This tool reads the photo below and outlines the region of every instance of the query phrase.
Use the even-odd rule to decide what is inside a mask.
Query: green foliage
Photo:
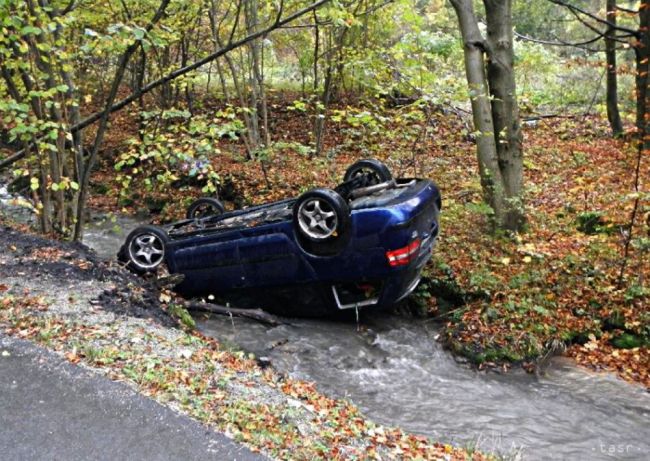
[[[614,347],[622,349],[630,349],[637,348],[642,346],[646,343],[643,339],[638,336],[628,333],[622,333],[622,334],[612,339],[611,343]]]
[[[474,213],[480,214],[481,215],[490,216],[494,215],[494,210],[489,205],[484,202],[471,202],[466,205],[466,208]]]
[[[196,324],[194,320],[187,310],[181,305],[172,302],[166,306],[166,310],[172,317],[176,318],[180,321],[182,325],[191,330],[196,329]]]
[[[128,150],[119,156],[115,169],[119,172],[116,178],[122,197],[129,197],[134,190],[133,183],[136,179],[141,181],[148,192],[163,192],[173,185],[185,187],[191,184],[200,185],[204,194],[215,194],[220,179],[211,162],[219,152],[215,145],[220,137],[234,135],[241,127],[240,122],[230,119],[217,117],[210,119],[203,116],[189,118],[189,112],[172,110],[155,115],[150,113],[143,114],[145,125],[140,138],[131,138]]]
[[[582,232],[588,235],[594,235],[600,233],[611,233],[613,229],[612,225],[605,220],[602,213],[598,211],[589,211],[581,213],[577,216],[577,229]]]

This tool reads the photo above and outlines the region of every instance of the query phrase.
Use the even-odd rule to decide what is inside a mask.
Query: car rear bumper
[[[433,249],[436,241],[436,234],[432,234],[429,238],[423,241],[420,251],[416,260],[406,267],[397,269],[394,269],[395,272],[382,280],[380,293],[376,296],[362,299],[352,302],[349,301],[345,302],[341,301],[336,284],[331,286],[333,296],[336,307],[340,310],[367,307],[388,307],[397,303],[403,300],[415,291],[421,279],[421,274],[422,270],[426,264],[431,258]]]

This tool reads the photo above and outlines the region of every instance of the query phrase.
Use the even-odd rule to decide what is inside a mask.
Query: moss
[[[628,333],[622,333],[622,334],[612,339],[610,342],[614,347],[621,349],[631,349],[643,346],[647,343],[639,336]]]
[[[453,338],[449,340],[448,345],[453,352],[467,359],[472,363],[476,365],[480,365],[484,363],[503,363],[507,362],[514,363],[518,363],[528,359],[534,359],[542,354],[538,353],[530,355],[510,347],[501,347],[497,346],[484,348],[476,345],[469,346],[458,341]]]
[[[593,235],[602,233],[606,234],[610,234],[614,231],[614,227],[604,219],[602,213],[598,211],[587,211],[589,212],[580,213],[577,217],[577,230],[588,235]]]

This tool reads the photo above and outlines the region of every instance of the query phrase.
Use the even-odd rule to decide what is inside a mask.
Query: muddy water
[[[650,459],[650,393],[607,375],[595,375],[582,370],[563,359],[553,360],[543,376],[536,377],[518,371],[503,375],[479,373],[457,363],[436,341],[437,328],[419,322],[382,315],[362,321],[360,332],[354,323],[296,320],[293,325],[270,328],[249,321],[216,317],[199,321],[200,329],[205,333],[237,345],[262,357],[268,357],[275,367],[295,377],[316,381],[320,389],[333,396],[349,398],[376,421],[463,446],[477,445],[482,449],[506,455],[510,458],[591,460],[602,459]]]
[[[107,214],[97,214],[86,223],[84,231],[84,243],[93,248],[99,257],[105,259],[110,259],[115,257],[119,248],[130,231],[139,225],[149,223],[146,216],[130,216]],[[30,202],[16,194],[9,193],[6,185],[0,182],[0,216],[6,216],[19,223],[35,225],[37,220],[34,209]]]
[[[317,382],[321,390],[333,396],[349,398],[375,421],[463,446],[474,446],[503,455],[509,459],[552,460],[650,460],[650,394],[640,387],[628,384],[612,376],[589,373],[562,359],[553,360],[542,376],[533,376],[517,371],[503,375],[479,373],[457,362],[436,340],[438,329],[431,324],[378,314],[374,317],[362,319],[360,328],[354,323],[331,322],[322,320],[292,320],[293,325],[270,328],[250,321],[218,317],[197,319],[199,328],[205,333],[271,360],[276,368],[293,376]],[[113,257],[129,231],[143,221],[131,218],[105,219],[91,221],[86,231],[84,242],[95,249],[101,257]]]
[[[85,225],[83,243],[94,249],[98,256],[105,259],[111,259],[116,257],[116,255],[129,232],[142,224],[148,224],[146,217],[135,217],[119,215],[99,215],[94,217]]]
[[[21,197],[10,193],[4,183],[0,182],[0,216],[6,215],[15,221],[20,223],[31,224],[36,221],[33,207],[29,202]]]

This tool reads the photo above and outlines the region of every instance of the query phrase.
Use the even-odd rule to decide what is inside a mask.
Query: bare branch
[[[215,314],[236,317],[240,317],[255,320],[261,323],[273,326],[288,325],[288,323],[271,314],[268,313],[260,309],[245,309],[235,308],[219,305],[213,303],[199,302],[187,302],[185,306],[187,310],[206,312]]]
[[[284,29],[295,29],[312,28],[316,28],[322,26],[328,26],[334,24],[331,20],[329,21],[316,21],[310,24],[290,25],[282,27]],[[362,12],[354,13],[354,17],[356,18],[371,14],[390,4],[394,3],[394,0],[388,0],[384,2],[367,9]]]
[[[515,31],[513,35],[522,40],[551,46],[574,47],[595,53],[604,52],[604,50],[586,47],[588,45],[596,42],[605,37],[606,33],[599,33],[596,37],[580,42],[568,42],[556,37],[556,41],[539,39],[522,34]],[[621,39],[627,36],[618,36],[613,38],[616,41],[623,43],[628,43],[624,40]]]
[[[568,8],[574,15],[581,22],[592,30],[594,30],[599,33],[601,32],[593,26],[585,22],[584,19],[579,17],[579,15],[584,15],[597,22],[606,25],[614,30],[617,30],[625,32],[639,39],[640,33],[638,31],[622,26],[613,23],[581,8],[564,1],[565,0],[547,0],[553,3]]]
[[[22,98],[13,80],[13,77],[11,72],[4,64],[0,64],[0,72],[2,76],[6,83],[7,89],[11,97],[17,102],[21,102]]]
[[[616,10],[631,14],[639,14],[639,10],[635,10],[626,8],[619,5],[616,5]]]
[[[284,5],[284,0],[280,0],[280,4],[278,10],[278,11],[275,22],[276,26],[281,19],[283,13]]]
[[[70,0],[69,4],[60,12],[60,15],[65,15],[72,11],[77,7],[76,0]]]
[[[239,0],[236,11],[232,29],[229,36],[228,42],[228,46],[231,44],[235,34],[238,25],[241,12],[241,8],[243,3],[243,0]]]

